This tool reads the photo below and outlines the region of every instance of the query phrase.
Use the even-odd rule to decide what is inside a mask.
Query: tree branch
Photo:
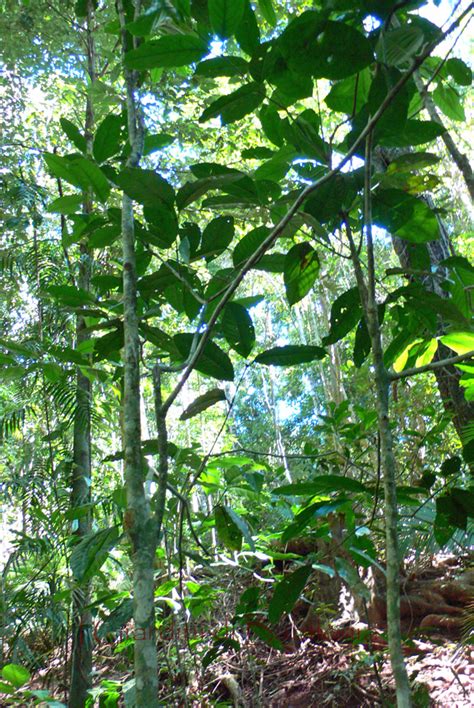
[[[449,358],[432,362],[423,366],[415,367],[398,372],[390,373],[389,377],[391,381],[394,381],[413,376],[422,373],[433,371],[437,369],[460,363],[469,359],[474,359],[474,349],[464,354]]]

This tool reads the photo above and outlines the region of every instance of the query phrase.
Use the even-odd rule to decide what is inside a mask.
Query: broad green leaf
[[[56,286],[52,285],[47,288],[47,292],[49,293],[63,304],[72,307],[79,307],[83,305],[89,305],[94,302],[94,297],[88,292],[80,288],[73,286]]]
[[[438,163],[441,158],[431,153],[425,152],[410,152],[398,157],[389,164],[387,168],[387,174],[392,174],[398,172],[403,172],[422,169],[428,166],[431,166]]]
[[[250,529],[245,519],[236,512],[230,507],[226,506],[225,508],[229,516],[239,530],[252,551],[255,551],[255,546],[251,534]]]
[[[321,342],[325,345],[334,344],[345,336],[354,328],[361,318],[362,314],[362,308],[359,295],[358,288],[354,287],[340,295],[334,302],[331,309],[330,322],[330,332]]]
[[[117,115],[109,114],[101,123],[97,129],[93,144],[93,154],[95,159],[100,163],[104,162],[119,152],[122,146],[123,118]]]
[[[374,196],[373,203],[373,218],[375,223],[386,228],[391,234],[413,243],[423,243],[439,239],[439,225],[436,215],[429,207],[424,200],[414,197],[400,190],[389,189],[391,190],[378,190]]]
[[[126,30],[131,34],[138,37],[143,37],[152,33],[161,15],[161,10],[155,10],[153,11],[147,11],[141,15],[134,21],[127,23]]]
[[[146,135],[144,142],[144,155],[149,155],[170,145],[176,140],[176,137],[165,133]]]
[[[130,197],[134,200],[146,206],[154,207],[158,202],[163,202],[169,206],[172,206],[174,202],[174,190],[168,182],[153,170],[137,168],[127,167],[114,178],[117,185]]]
[[[440,136],[445,132],[445,127],[433,121],[425,121],[408,119],[406,122],[402,131],[394,133],[389,136],[383,136],[379,141],[384,145],[390,147],[397,147],[414,146],[431,142]]]
[[[285,259],[284,276],[284,280],[287,298],[290,306],[300,301],[311,289],[319,273],[320,267],[320,262],[317,253],[307,241],[293,246],[288,253]]]
[[[361,33],[353,27],[341,21],[337,22],[325,20],[320,13],[310,10],[305,12],[290,23],[279,39],[278,45],[290,69],[305,75],[309,74],[317,78],[325,78],[334,80],[342,79],[357,73],[373,62],[374,58],[371,42]]]
[[[3,667],[1,672],[4,679],[9,682],[18,689],[25,685],[29,681],[31,677],[29,671],[23,666],[12,663],[7,664]]]
[[[12,695],[16,692],[14,686],[8,683],[8,684],[2,681],[0,681],[0,693],[6,694],[8,695]]]
[[[328,146],[325,144],[320,135],[320,120],[316,113],[311,109],[306,109],[289,125],[285,132],[287,140],[295,147],[300,156],[312,158],[324,163],[328,163]]]
[[[197,36],[188,34],[173,34],[163,36],[155,40],[151,40],[128,52],[125,56],[125,66],[129,69],[144,70],[162,67],[178,67],[188,65],[197,62],[208,53],[207,41]]]
[[[404,66],[415,56],[422,46],[425,40],[423,32],[419,27],[412,25],[406,25],[398,28],[392,29],[388,32],[382,32],[376,47],[376,56],[379,62],[392,66]]]
[[[246,75],[249,65],[247,61],[241,57],[235,56],[223,56],[221,57],[215,57],[199,63],[196,69],[195,76],[212,77],[210,78],[225,76],[229,77]]]
[[[204,110],[199,119],[200,123],[211,119],[220,116],[223,124],[228,124],[239,120],[256,109],[261,104],[265,97],[265,88],[263,84],[252,82],[243,85],[233,93],[220,97]]]
[[[255,362],[260,364],[278,366],[291,366],[311,362],[316,360],[320,360],[326,356],[326,350],[318,346],[302,345],[287,345],[285,346],[272,348],[260,354],[255,358]]]
[[[440,338],[440,341],[446,346],[455,351],[459,356],[474,351],[474,333],[470,332],[453,332]]]
[[[45,153],[44,158],[50,172],[56,177],[62,179],[75,186],[85,191],[91,188],[101,202],[105,202],[109,196],[110,188],[108,181],[104,174],[94,162],[85,158],[72,156],[72,158],[61,157],[51,153]]]
[[[235,267],[241,266],[262,244],[270,233],[270,229],[264,225],[248,232],[237,244],[233,253],[233,262]]]
[[[459,456],[453,456],[443,461],[441,468],[441,474],[445,477],[449,476],[453,474],[457,474],[461,469],[462,461]]]
[[[98,571],[106,560],[111,549],[118,543],[120,535],[117,525],[112,527],[90,534],[82,539],[78,544],[74,546],[71,556],[70,563],[75,579],[80,583],[88,582]]]
[[[80,193],[74,195],[70,195],[58,198],[48,205],[47,211],[51,213],[72,214],[82,209],[83,197]]]
[[[149,243],[157,246],[160,248],[168,248],[175,242],[178,232],[178,219],[174,208],[165,203],[156,201],[154,207],[145,207],[143,211],[149,230],[137,229],[137,236],[143,244]]]
[[[133,617],[133,600],[130,598],[126,598],[105,617],[98,629],[98,636],[101,638],[106,637],[107,633],[116,632],[126,625]]]
[[[209,17],[213,31],[222,39],[226,39],[234,35],[243,18],[245,7],[245,0],[208,0]]]
[[[87,144],[85,138],[77,127],[72,122],[65,118],[60,118],[60,124],[63,130],[67,136],[71,141],[82,153],[86,153],[87,149]]]
[[[223,334],[229,345],[242,356],[247,358],[251,352],[255,343],[255,332],[251,317],[245,307],[235,302],[229,302],[226,306],[223,312],[221,324]]]
[[[455,89],[451,86],[439,83],[432,95],[434,102],[443,113],[452,120],[459,121],[466,121],[466,116],[460,97]]]
[[[222,390],[217,388],[209,391],[195,399],[185,410],[180,416],[180,420],[187,420],[199,414],[219,402],[227,400],[225,392]]]
[[[257,21],[249,0],[245,0],[245,7],[243,17],[236,31],[235,36],[238,43],[242,50],[247,54],[252,56],[259,46],[260,42],[260,32]]]
[[[279,487],[272,490],[273,494],[289,496],[313,496],[318,494],[345,491],[357,493],[367,492],[367,488],[361,483],[354,479],[336,475],[321,475],[308,482],[300,482]]]
[[[272,0],[257,0],[260,11],[263,17],[271,27],[275,26],[277,20]]]
[[[205,257],[207,261],[211,260],[222,254],[228,247],[232,241],[234,236],[234,221],[233,217],[227,216],[219,216],[212,220],[205,228],[202,235],[201,247],[198,256]]]
[[[263,130],[268,139],[273,143],[279,147],[283,146],[285,138],[285,126],[289,120],[281,118],[279,113],[276,107],[272,105],[263,106],[258,115]]]
[[[332,110],[349,114],[350,115],[356,115],[367,101],[369,93],[371,81],[370,69],[364,69],[356,75],[347,78],[334,84],[329,93],[324,99],[328,107]]]
[[[205,346],[203,351],[196,364],[196,369],[206,375],[221,380],[228,380],[232,381],[234,378],[234,370],[231,362],[227,354],[212,341],[208,341]],[[187,360],[193,345],[194,335],[187,333],[174,335],[173,340],[182,358]]]
[[[214,513],[216,528],[218,537],[221,542],[228,550],[235,551],[240,551],[242,547],[242,542],[243,534],[229,513],[228,508],[220,504],[215,507]]]
[[[299,568],[290,574],[286,576],[276,585],[271,599],[269,605],[268,616],[270,622],[274,623],[278,622],[282,615],[291,611],[299,597],[312,571],[312,567],[307,565]]]
[[[456,57],[448,59],[445,66],[448,73],[455,81],[459,85],[466,86],[470,86],[472,81],[472,72],[469,66],[464,61]]]

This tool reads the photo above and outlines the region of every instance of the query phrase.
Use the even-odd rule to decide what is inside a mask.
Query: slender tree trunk
[[[158,672],[155,627],[154,592],[154,564],[157,540],[155,520],[151,512],[144,485],[144,469],[141,446],[140,403],[140,347],[137,306],[137,284],[133,201],[124,193],[122,200],[123,295],[124,317],[124,351],[123,355],[124,377],[123,416],[124,468],[127,499],[127,507],[124,524],[130,539],[132,548],[134,616],[135,632],[134,659],[136,695],[136,705],[145,708],[154,708],[158,706]],[[137,167],[143,150],[143,123],[136,95],[136,74],[125,69],[125,79],[127,98],[128,129],[131,152],[126,164],[130,167]],[[119,0],[118,6],[122,35],[122,53],[133,47],[133,40],[125,29],[126,17],[123,1]],[[135,18],[140,14],[140,1],[134,0]]]
[[[400,617],[400,557],[398,545],[398,507],[396,485],[396,462],[391,431],[389,402],[390,382],[389,375],[384,365],[381,331],[376,300],[374,251],[372,233],[371,198],[371,162],[372,154],[371,135],[367,137],[365,168],[366,173],[365,196],[365,223],[367,246],[367,262],[368,278],[366,284],[358,253],[353,240],[348,219],[346,225],[357,284],[372,345],[372,356],[375,376],[376,402],[384,492],[386,572],[386,597],[388,632],[388,642],[392,669],[395,682],[398,708],[410,708],[412,704],[410,686],[403,653]]]
[[[72,646],[72,655],[69,704],[70,708],[83,708],[92,687],[92,661],[93,641],[91,612],[87,607],[90,601],[90,583],[80,586],[76,582],[73,595]],[[73,461],[71,503],[73,509],[91,503],[91,404],[92,388],[90,379],[78,368],[76,375],[76,407],[73,436]],[[96,78],[96,56],[93,25],[94,15],[93,2],[89,0],[87,9],[86,28],[87,68],[90,83],[93,84]],[[85,244],[81,243],[77,282],[77,286],[85,291],[90,291],[91,261],[91,254]],[[89,92],[86,103],[85,136],[88,153],[92,153],[92,146],[94,123],[94,111],[91,97]],[[88,535],[92,528],[92,513],[88,511],[76,520],[75,534],[80,539]],[[84,318],[78,315],[76,323],[76,346],[89,339]],[[90,214],[93,208],[92,193],[90,190],[84,201],[83,210],[85,214]]]

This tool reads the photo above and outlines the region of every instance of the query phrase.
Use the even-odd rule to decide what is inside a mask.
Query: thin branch
[[[454,365],[470,359],[474,359],[474,349],[464,354],[449,358],[432,362],[423,366],[415,367],[398,372],[389,373],[390,380],[394,381],[409,377],[423,373],[432,371],[452,365]]]

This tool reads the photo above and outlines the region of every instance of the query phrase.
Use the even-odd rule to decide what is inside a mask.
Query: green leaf
[[[221,57],[215,57],[204,61],[198,64],[195,73],[196,76],[208,77],[212,78],[224,76],[230,77],[237,76],[242,76],[247,73],[249,66],[248,62],[241,57],[235,56],[223,56]]]
[[[116,545],[119,540],[120,534],[117,526],[116,526],[90,534],[83,538],[78,544],[74,546],[71,556],[70,563],[75,579],[81,584],[91,579],[98,571],[106,560],[111,549]]]
[[[235,267],[241,266],[262,244],[270,233],[270,229],[264,225],[248,232],[237,244],[233,253],[233,263]]]
[[[149,155],[166,147],[172,144],[177,138],[173,136],[165,133],[159,133],[161,134],[146,135],[144,142],[144,156]]]
[[[378,190],[374,196],[373,203],[373,218],[375,223],[386,228],[391,234],[413,243],[423,243],[439,239],[439,225],[436,215],[429,207],[424,200],[414,197],[400,190],[391,189],[389,190]]]
[[[109,114],[101,123],[97,129],[93,144],[93,154],[98,163],[104,162],[119,152],[122,144],[123,122],[123,118],[117,115]]]
[[[81,133],[77,127],[72,122],[65,118],[60,118],[60,124],[64,132],[74,145],[78,148],[80,152],[86,153],[87,149],[87,144],[85,138]]]
[[[234,35],[242,20],[244,15],[245,5],[245,0],[208,0],[209,17],[213,31],[222,39],[226,39]]]
[[[443,461],[441,468],[441,472],[442,476],[446,477],[459,472],[461,468],[462,462],[461,458],[458,456],[453,456]]]
[[[358,288],[354,287],[345,292],[338,297],[332,305],[330,319],[330,332],[322,341],[324,346],[335,343],[347,335],[357,324],[361,318],[362,314],[362,308],[359,295]]]
[[[58,198],[48,205],[47,210],[49,213],[72,214],[82,209],[83,197],[80,193],[74,195],[70,195]]]
[[[227,380],[232,381],[234,378],[234,370],[231,362],[227,354],[212,341],[208,341],[205,346],[203,351],[196,364],[196,369],[206,375],[221,380]],[[174,335],[173,340],[179,352],[183,359],[187,359],[191,350],[193,344],[194,336],[188,333]]]
[[[239,45],[244,52],[249,55],[253,55],[258,48],[260,43],[260,32],[254,12],[250,4],[249,0],[246,0],[243,18],[238,27],[235,34],[236,39]]]
[[[259,117],[262,128],[265,134],[270,141],[279,147],[283,146],[285,138],[285,134],[284,130],[289,120],[281,118],[278,111],[274,105],[264,105],[259,113]]]
[[[23,666],[11,663],[4,666],[1,672],[4,679],[12,684],[17,689],[22,687],[29,681],[31,677],[29,671]]]
[[[326,350],[318,346],[302,345],[288,345],[281,347],[275,347],[265,351],[260,354],[255,358],[255,362],[260,364],[278,366],[291,366],[311,362],[316,360],[320,360],[326,356]]]
[[[309,482],[300,482],[279,487],[272,490],[272,494],[290,496],[313,496],[318,494],[345,491],[357,493],[367,492],[367,488],[361,483],[354,479],[337,475],[321,475]]]
[[[325,98],[326,105],[332,110],[349,114],[350,115],[356,115],[368,99],[371,81],[370,69],[365,69],[356,75],[347,78],[334,84],[329,93]]]
[[[312,571],[311,566],[307,565],[299,568],[290,574],[286,576],[276,585],[271,599],[269,605],[268,616],[270,622],[274,623],[278,622],[282,615],[291,611],[299,597]]]
[[[105,637],[108,633],[116,632],[126,625],[133,617],[133,600],[130,598],[126,598],[106,616],[98,630],[98,636],[101,638]]]
[[[228,400],[225,393],[222,389],[215,388],[196,398],[185,410],[180,416],[180,420],[187,420],[199,414],[219,402]]]
[[[200,37],[188,34],[173,34],[164,36],[155,40],[151,40],[128,52],[125,56],[125,65],[127,69],[144,70],[162,67],[178,67],[188,65],[197,62],[205,56],[208,52],[207,42]]]
[[[255,547],[248,524],[242,516],[241,516],[230,507],[226,506],[225,508],[229,516],[239,530],[252,551],[255,551]]]
[[[390,147],[397,147],[414,146],[431,142],[443,134],[446,129],[439,124],[433,121],[428,121],[414,120],[408,119],[402,131],[393,133],[389,136],[384,136],[379,142],[384,145]]]
[[[472,72],[469,66],[461,59],[453,57],[446,62],[445,67],[448,73],[455,81],[459,85],[466,86],[470,86],[472,81]]]
[[[275,27],[277,19],[273,5],[272,0],[258,0],[259,9],[263,17],[271,27]]]
[[[247,358],[251,352],[255,343],[255,332],[251,317],[245,307],[235,302],[231,302],[226,305],[223,313],[221,325],[224,336],[229,345],[242,356]]]
[[[289,68],[297,73],[335,80],[342,79],[357,73],[373,62],[374,58],[371,42],[361,33],[353,27],[341,21],[337,22],[325,20],[320,13],[310,10],[298,17],[290,23],[279,39],[278,44],[280,50],[287,62]]]
[[[220,97],[204,110],[199,119],[200,123],[211,119],[220,116],[223,124],[228,124],[239,120],[256,109],[261,104],[265,97],[265,88],[263,84],[251,82],[242,86],[233,93]]]
[[[284,280],[287,298],[290,306],[300,301],[311,289],[319,273],[320,267],[320,262],[317,253],[308,242],[295,244],[288,253],[285,259],[284,276]]]
[[[413,25],[407,25],[393,29],[388,32],[382,32],[376,47],[376,56],[378,61],[390,66],[401,66],[405,65],[415,56],[422,46],[425,40],[424,35],[421,29]]]
[[[227,507],[220,505],[216,505],[214,512],[216,528],[218,537],[221,542],[228,550],[235,551],[240,551],[242,547],[243,534],[229,513]]]
[[[470,332],[453,332],[440,338],[440,341],[446,346],[455,351],[458,355],[462,355],[474,351],[474,333]]]
[[[109,196],[110,190],[109,182],[98,166],[90,160],[80,157],[67,158],[58,156],[52,153],[45,153],[44,158],[50,172],[56,177],[62,179],[79,188],[85,191],[91,188],[95,193],[101,202],[105,202]]]
[[[234,221],[233,217],[227,216],[219,216],[211,221],[204,230],[202,237],[201,248],[196,256],[205,257],[207,261],[211,260],[222,254],[228,247],[232,241],[234,236]]]
[[[49,286],[46,291],[49,293],[63,304],[70,307],[79,307],[85,305],[89,305],[95,301],[93,296],[88,292],[80,288],[73,286]]]
[[[157,202],[163,202],[169,206],[172,206],[174,202],[174,190],[170,184],[153,170],[129,167],[127,167],[114,178],[116,184],[130,197],[134,200],[146,206],[155,207]]]
[[[446,116],[455,121],[465,121],[466,117],[464,109],[459,96],[455,89],[453,87],[439,83],[432,96],[435,103]]]

